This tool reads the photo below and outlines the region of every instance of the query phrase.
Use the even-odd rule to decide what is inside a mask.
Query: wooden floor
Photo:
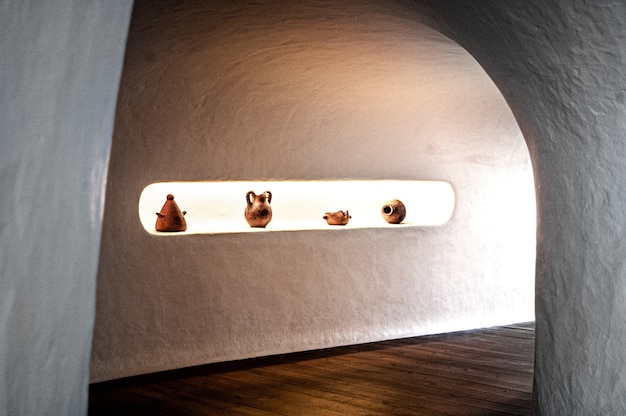
[[[397,340],[209,365],[90,385],[89,415],[387,415],[530,415],[534,348],[534,323],[525,323],[517,325]]]

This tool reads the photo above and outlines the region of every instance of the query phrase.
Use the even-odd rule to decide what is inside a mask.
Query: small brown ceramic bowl
[[[344,225],[348,224],[349,220],[351,217],[347,211],[338,211],[336,212],[326,212],[323,217],[329,225]]]

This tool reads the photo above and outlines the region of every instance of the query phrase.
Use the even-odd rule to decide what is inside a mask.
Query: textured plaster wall
[[[521,133],[501,94],[475,61],[454,42],[420,24],[412,9],[395,2],[366,1],[326,2],[200,2],[158,3],[137,1],[131,25],[117,111],[107,191],[97,295],[97,313],[92,360],[92,381],[97,381],[217,361],[523,321],[534,320],[535,201],[530,161]],[[139,222],[138,203],[143,187],[155,181],[180,180],[346,179],[446,180],[454,186],[457,200],[453,218],[443,227],[306,231],[160,237],[148,234]]]
[[[494,1],[468,2],[463,1],[435,2],[421,1],[422,11],[432,24],[456,40],[474,54],[504,93],[528,142],[537,180],[539,227],[537,268],[536,365],[536,413],[543,415],[626,415],[626,258],[624,254],[626,227],[626,16],[626,4],[622,1],[553,1],[508,2]]]
[[[624,347],[625,343],[624,210],[625,52],[625,4],[620,1],[572,2],[433,1],[419,0],[415,17],[427,21],[467,48],[494,79],[512,107],[532,153],[537,183],[540,219],[538,240],[536,402],[539,415],[621,415],[625,413]],[[171,168],[169,140],[192,137],[208,155],[216,153],[218,137],[230,138],[215,157],[186,157],[190,178],[279,176],[292,171],[312,177],[340,175],[366,176],[443,176],[460,186],[478,178],[476,162],[465,166],[471,177],[458,174],[461,153],[440,151],[428,165],[426,147],[459,148],[436,134],[421,152],[402,151],[403,157],[420,155],[414,164],[404,161],[401,172],[384,163],[379,172],[367,162],[364,175],[358,175],[358,162],[341,169],[322,157],[267,165],[234,157],[228,147],[239,135],[249,139],[236,150],[254,153],[265,147],[293,152],[308,142],[261,140],[233,117],[203,136],[179,115],[175,130],[160,132],[157,116],[169,115],[163,104],[179,86],[174,76],[166,74],[156,52],[146,48],[143,59],[162,69],[169,86],[153,73],[163,99],[151,97],[155,127],[120,120],[115,145],[117,149],[111,177],[121,192],[112,192],[100,276],[99,310],[112,312],[98,320],[119,321],[98,326],[100,351],[105,334],[128,349],[137,347],[146,363],[156,356],[164,368],[172,364],[167,356],[196,355],[196,349],[217,350],[206,338],[229,337],[222,343],[238,348],[237,340],[281,340],[280,335],[236,329],[249,319],[257,320],[248,304],[253,301],[279,312],[269,324],[283,330],[286,322],[306,330],[311,322],[323,320],[337,333],[336,322],[319,306],[320,287],[341,292],[325,302],[330,310],[348,312],[354,304],[341,302],[345,294],[372,303],[372,286],[395,303],[402,298],[386,284],[390,264],[409,261],[416,271],[392,281],[407,286],[406,304],[417,304],[435,295],[438,303],[457,310],[458,293],[474,288],[472,279],[458,280],[459,259],[447,254],[463,246],[458,238],[469,230],[456,220],[442,229],[406,234],[370,232],[336,233],[331,238],[323,233],[280,233],[257,236],[225,236],[219,239],[169,239],[166,246],[141,234],[131,217],[132,201],[146,181],[184,176],[179,164]],[[0,7],[0,189],[2,193],[0,227],[0,414],[79,414],[85,411],[88,347],[93,316],[93,287],[103,183],[115,91],[130,4],[122,2],[53,1],[4,2]],[[228,83],[184,107],[194,121],[207,112],[193,113],[193,106],[227,104]],[[397,316],[383,313],[380,317],[365,314],[363,330],[348,322],[357,342],[374,324],[396,322]],[[232,328],[239,339],[224,331],[205,336],[195,345],[189,323],[200,320],[206,329]],[[372,25],[382,17],[342,10],[336,15]],[[159,340],[152,350],[153,337],[139,338],[149,330],[179,336],[179,341]],[[156,265],[136,261],[131,251],[157,252]],[[308,302],[316,304],[310,314],[289,320],[290,312]],[[323,261],[277,255],[281,248],[291,253],[294,247]],[[424,289],[416,296],[416,281],[432,283],[434,277],[445,290]],[[336,121],[328,131],[345,140],[351,130]],[[239,100],[215,119],[251,109]],[[352,249],[347,262],[338,260],[332,244]],[[302,130],[318,141],[324,137],[313,130],[328,123],[320,121]],[[222,25],[242,19],[235,11],[224,9]],[[275,280],[275,270],[298,271],[297,266],[307,271]],[[405,11],[395,18],[414,28],[413,15]],[[239,265],[261,247],[253,268]],[[140,108],[127,97],[119,103],[129,111]],[[275,125],[246,118],[257,130]],[[394,147],[374,140],[371,152]],[[482,146],[473,160],[502,160],[484,155]],[[459,210],[473,200],[460,192]],[[217,24],[202,31],[206,37],[220,31]],[[212,57],[231,48],[225,39]],[[270,303],[265,283],[271,285],[276,302]],[[148,158],[149,164],[140,168],[130,161]],[[469,131],[458,126],[460,133],[448,136],[467,138]],[[440,274],[443,261],[453,263],[447,273]],[[290,21],[298,28],[309,13]],[[124,350],[116,350],[115,354],[124,366]],[[126,184],[124,174],[141,178]],[[474,271],[476,266],[465,259],[466,270]],[[478,239],[478,251],[486,249],[484,240]],[[124,156],[124,149],[145,146]],[[472,197],[487,188],[473,188]],[[243,299],[233,303],[235,290]],[[124,251],[113,256],[115,245]],[[168,65],[178,65],[173,55]],[[195,45],[198,53],[207,45]],[[438,106],[450,112],[454,106]],[[345,33],[335,30],[337,40]]]
[[[130,2],[40,1],[0,2],[0,168],[0,415],[77,415],[86,413],[89,361],[95,305],[95,289],[106,173],[113,126],[116,99],[131,8]]]

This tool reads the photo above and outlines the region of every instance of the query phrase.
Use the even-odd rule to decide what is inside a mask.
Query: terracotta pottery
[[[155,227],[157,231],[166,232],[174,232],[185,231],[187,228],[186,222],[184,216],[186,211],[181,212],[177,204],[174,200],[174,196],[172,194],[168,194],[164,205],[159,213],[156,212],[157,218]]]
[[[259,195],[257,195],[252,191],[247,191],[246,198],[247,205],[245,211],[245,219],[251,227],[259,227],[264,228],[272,220],[272,210],[270,205],[272,197],[271,191],[265,191]]]
[[[393,199],[386,202],[383,206],[381,212],[382,217],[390,224],[397,224],[401,223],[404,219],[406,215],[406,209],[404,205],[401,201],[396,199]]]
[[[329,225],[344,225],[348,224],[349,220],[351,217],[348,211],[338,211],[336,212],[326,212],[323,217]]]

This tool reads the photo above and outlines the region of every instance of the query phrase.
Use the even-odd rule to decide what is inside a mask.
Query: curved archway
[[[582,6],[563,2],[547,3],[535,1],[512,5],[493,1],[480,3],[419,1],[415,3],[426,21],[460,43],[475,56],[501,89],[515,114],[529,147],[537,180],[539,220],[538,234],[535,399],[538,414],[621,414],[625,412],[626,379],[623,375],[623,346],[626,342],[625,304],[622,299],[626,289],[625,264],[622,251],[626,226],[623,211],[626,204],[623,160],[626,153],[624,87],[626,67],[626,4],[606,1]]]
[[[100,267],[92,375],[94,381],[208,362],[516,322],[533,319],[534,193],[528,154],[519,130],[499,91],[472,57],[451,40],[417,22],[411,8],[367,2],[291,4],[279,1],[253,6],[190,3],[175,9],[137,2],[130,33],[118,107],[108,183]],[[143,188],[156,181],[240,180],[257,180],[444,180],[454,185],[457,202],[454,216],[445,226],[395,229],[269,233],[238,235],[190,235],[185,238],[157,238],[146,233],[138,219],[136,206]]]
[[[626,340],[623,321],[625,284],[622,250],[624,239],[624,128],[625,3],[605,0],[590,3],[527,1],[523,2],[418,0],[407,4],[473,53],[504,92],[527,139],[538,180],[540,212],[538,271],[537,371],[538,411],[544,414],[625,414],[626,383],[622,350]],[[2,253],[8,269],[15,271],[10,290],[1,293],[8,302],[10,326],[4,329],[3,350],[12,364],[13,386],[22,386],[21,391],[36,391],[41,399],[34,402],[29,394],[1,401],[6,406],[25,409],[79,409],[86,399],[84,358],[88,355],[87,329],[93,317],[91,291],[79,289],[93,284],[93,276],[82,267],[97,261],[92,242],[99,238],[98,202],[105,169],[110,102],[117,87],[116,73],[130,4],[115,3],[89,10],[86,14],[68,12],[88,7],[81,1],[56,1],[43,8],[31,2],[9,7],[5,25],[0,25],[8,57],[2,77],[3,85],[24,90],[10,94],[10,110],[1,131],[20,135],[19,146],[1,154],[12,167],[17,160],[19,168],[8,172],[9,192],[3,200],[19,220],[8,224],[8,234],[21,225]],[[64,215],[57,224],[75,231],[44,236],[50,207],[62,212],[72,196],[81,201],[73,207],[79,215]],[[33,190],[46,187],[58,196],[23,211],[15,195],[33,197]],[[66,156],[62,143],[82,145],[81,158],[71,159],[76,172],[58,170],[58,160]],[[23,114],[31,114],[38,99],[45,109],[39,123],[22,126]],[[18,327],[21,318],[30,322],[41,342],[33,343],[31,334]],[[131,237],[120,231],[120,246],[136,250]],[[55,257],[55,270],[50,270],[47,258],[39,257],[43,249]],[[60,365],[69,383],[50,383],[59,377],[56,365]],[[153,60],[159,57],[148,51],[131,59]],[[127,175],[141,174],[143,168],[129,163]],[[41,169],[24,169],[28,166],[51,167],[44,176]],[[77,107],[87,110],[87,117],[78,117]],[[150,242],[142,241],[145,251],[154,248]],[[116,146],[124,150],[124,141],[118,137]],[[30,321],[33,309],[39,313],[36,321]],[[66,188],[68,179],[75,186],[70,193]],[[31,70],[24,71],[24,63],[32,63]],[[3,397],[21,390],[13,387]],[[115,267],[126,268],[125,258]],[[117,335],[104,326],[105,335]],[[93,197],[85,204],[85,191]],[[41,149],[31,153],[29,145]],[[142,292],[131,287],[139,298]]]

